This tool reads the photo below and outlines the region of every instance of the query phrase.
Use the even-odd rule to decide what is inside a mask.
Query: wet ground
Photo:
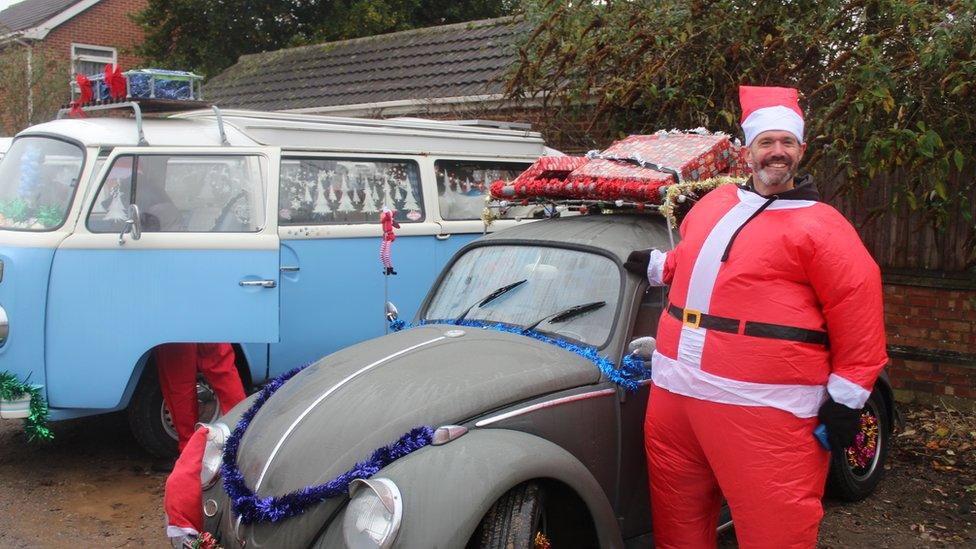
[[[0,547],[167,547],[161,501],[166,474],[152,471],[153,460],[137,446],[121,416],[103,416],[55,424],[56,441],[44,445],[28,444],[17,421],[0,421]],[[873,497],[856,504],[843,504],[828,500],[819,542],[822,547],[976,547],[976,417],[939,409],[906,408],[907,424],[890,459],[887,477]],[[723,537],[721,547],[735,547],[733,532]]]

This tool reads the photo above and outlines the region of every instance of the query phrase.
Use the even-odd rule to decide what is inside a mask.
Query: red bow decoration
[[[79,98],[75,101],[71,101],[71,109],[69,112],[70,116],[75,117],[87,117],[81,107],[81,106],[90,102],[93,96],[91,81],[84,75],[80,74],[76,74],[76,81],[79,87],[80,93]]]
[[[125,78],[122,74],[119,65],[115,65],[114,71],[111,64],[106,64],[104,74],[104,80],[108,90],[109,94],[112,99],[122,99],[126,97],[127,93],[127,83]]]

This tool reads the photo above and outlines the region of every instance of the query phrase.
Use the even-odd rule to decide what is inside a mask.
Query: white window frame
[[[71,64],[72,74],[78,74],[76,62],[88,62],[117,65],[118,53],[116,47],[103,46],[78,43],[71,43]],[[78,48],[96,50],[102,50],[107,55],[101,56],[77,53]]]

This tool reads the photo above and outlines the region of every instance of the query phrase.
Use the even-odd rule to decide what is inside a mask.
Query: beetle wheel
[[[546,549],[549,544],[544,504],[545,500],[545,493],[538,483],[528,482],[513,488],[494,503],[482,520],[469,547],[488,549],[512,548],[517,549]]]
[[[885,400],[879,391],[874,391],[866,403],[861,418],[860,430],[854,443],[843,452],[831,452],[831,466],[827,484],[828,494],[845,501],[858,501],[872,494],[884,473],[884,465],[891,446],[891,427],[889,411]]]

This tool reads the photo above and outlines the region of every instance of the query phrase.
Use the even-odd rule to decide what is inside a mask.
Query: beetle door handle
[[[438,234],[434,237],[438,240],[444,241],[450,238],[451,234]]]
[[[239,282],[239,286],[246,287],[252,287],[275,288],[277,284],[275,280],[243,280]]]

